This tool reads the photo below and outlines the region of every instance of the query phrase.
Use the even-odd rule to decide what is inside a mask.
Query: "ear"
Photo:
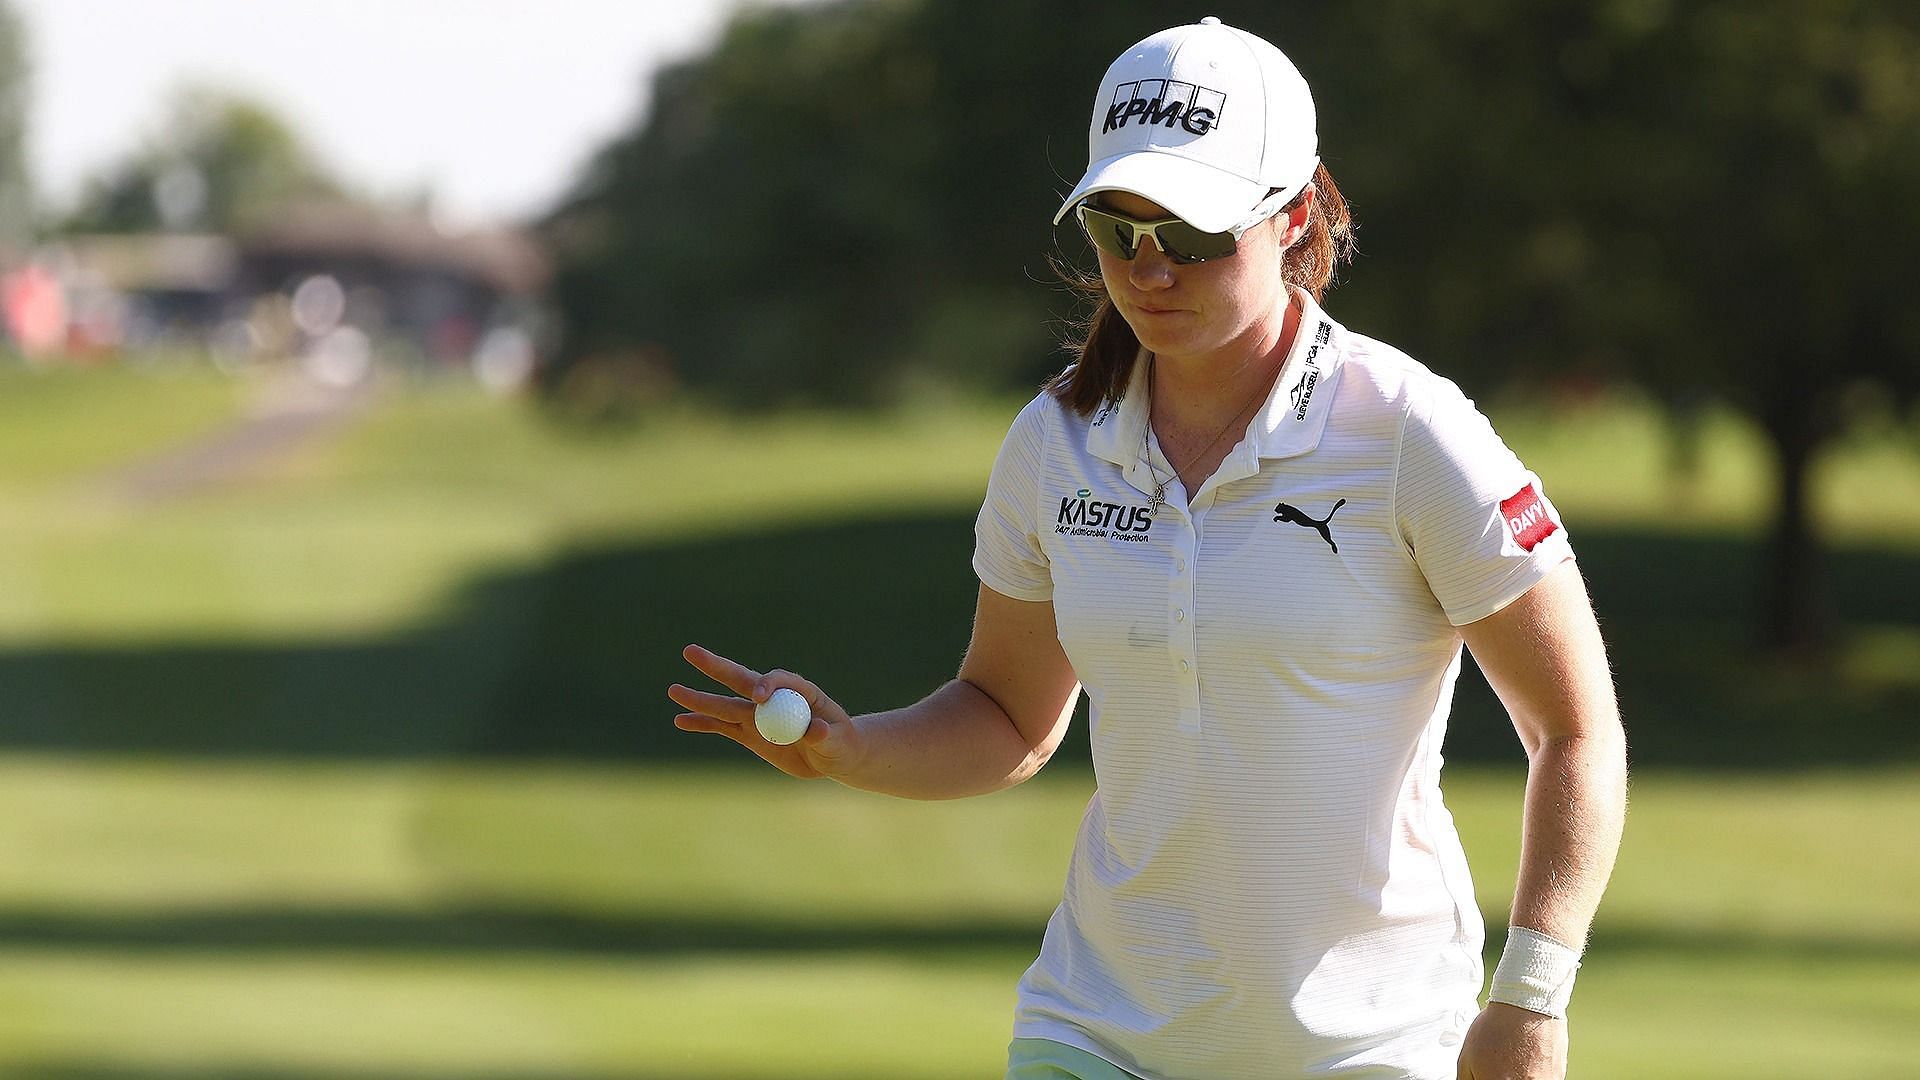
[[[1306,225],[1309,220],[1312,206],[1316,193],[1315,189],[1310,185],[1304,190],[1297,206],[1277,216],[1281,233],[1279,239],[1282,249],[1290,247],[1303,236]]]

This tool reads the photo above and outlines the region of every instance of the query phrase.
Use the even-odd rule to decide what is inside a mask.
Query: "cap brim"
[[[1146,150],[1134,150],[1093,163],[1053,219],[1057,225],[1077,204],[1091,195],[1107,191],[1125,192],[1151,200],[1203,232],[1223,232],[1240,223],[1265,196],[1270,187],[1183,156]]]

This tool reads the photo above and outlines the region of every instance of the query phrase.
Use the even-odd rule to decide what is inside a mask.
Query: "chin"
[[[1163,325],[1156,325],[1156,320],[1150,317],[1136,318],[1127,316],[1126,321],[1137,339],[1147,348],[1154,349],[1169,347],[1187,336],[1174,328]]]
[[[1184,355],[1204,350],[1204,346],[1198,346],[1190,335],[1173,333],[1135,326],[1134,331],[1136,337],[1144,348],[1155,353],[1165,355]]]

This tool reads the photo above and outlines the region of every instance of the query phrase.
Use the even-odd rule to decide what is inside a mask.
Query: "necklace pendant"
[[[1166,483],[1158,483],[1149,497],[1149,517],[1157,517],[1160,510],[1166,502]]]

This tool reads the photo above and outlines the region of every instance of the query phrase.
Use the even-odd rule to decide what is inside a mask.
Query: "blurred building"
[[[70,236],[0,282],[8,331],[28,355],[205,351],[229,365],[282,361],[306,361],[324,378],[353,381],[379,363],[427,371],[467,370],[494,384],[517,384],[529,375],[550,321],[541,296],[549,275],[549,264],[530,234],[511,229],[448,233],[423,215],[399,214],[354,205],[317,203],[290,207],[262,226],[238,236],[171,234]],[[65,320],[64,333],[49,333],[50,310]]]

